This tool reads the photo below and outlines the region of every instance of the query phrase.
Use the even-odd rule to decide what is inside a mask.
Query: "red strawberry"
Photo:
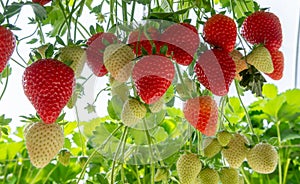
[[[50,0],[32,0],[33,3],[38,3],[42,6],[43,6],[48,3],[52,1]]]
[[[103,54],[105,49],[108,45],[113,43],[118,42],[118,40],[116,36],[114,34],[110,33],[97,33],[88,39],[87,43],[88,47],[86,51],[87,57],[87,63],[90,68],[95,75],[99,77],[106,75],[108,72],[104,65],[103,60]]]
[[[236,42],[237,32],[237,28],[235,23],[233,19],[225,15],[219,14],[215,14],[207,20],[207,21],[204,25],[203,32],[205,41],[215,47],[219,47],[229,52],[231,52],[234,48]]]
[[[243,23],[242,28],[242,35],[249,43],[254,44],[258,44],[263,43],[265,47],[269,49],[270,50],[277,50],[281,47],[282,41],[282,30],[280,21],[278,17],[274,14],[269,12],[259,11],[254,13],[247,17]]]
[[[195,72],[200,83],[208,89],[214,94],[219,96],[223,96],[227,94],[229,89],[229,87],[233,80],[235,76],[236,68],[235,63],[230,56],[228,52],[223,50],[217,49],[211,49],[213,50],[208,50],[206,51],[199,57],[194,69]]]
[[[187,23],[181,23],[179,24],[174,24],[169,27],[165,30],[161,36],[160,41],[168,45],[168,50],[167,54],[170,55],[174,54],[173,55],[173,59],[178,63],[187,66],[193,61],[194,55],[196,52],[200,43],[200,41],[197,30],[194,26]]]
[[[210,96],[200,96],[202,97],[198,97],[190,99],[189,99],[184,103],[183,110],[184,115],[187,121],[199,131],[203,134],[207,136],[214,136],[216,132],[218,117],[218,108],[216,103],[214,99]]]
[[[265,75],[267,75],[271,78],[275,80],[279,80],[281,79],[283,75],[284,65],[284,57],[282,52],[277,50],[272,50],[274,51],[269,50],[271,55],[273,65],[274,69],[275,70],[271,73]]]
[[[14,50],[15,46],[15,38],[12,32],[8,29],[4,27],[0,26],[0,62],[0,73],[3,71],[9,60]]]
[[[60,61],[53,59],[42,59],[35,62],[26,68],[23,77],[23,86],[24,92],[27,97],[37,111],[44,123],[49,124],[54,123],[59,115],[61,111],[65,106],[69,100],[72,94],[73,89],[75,85],[75,75],[73,70],[65,64]]]
[[[146,31],[146,35],[144,32],[145,31],[144,29],[140,29],[132,31],[129,35],[128,42],[132,47],[134,52],[137,56],[141,56],[142,54],[142,47],[150,56],[152,53],[152,47],[156,40],[158,40],[159,33],[157,29],[153,27],[149,27]],[[158,52],[159,52],[159,50],[155,50]]]
[[[132,77],[133,79],[139,95],[144,102],[148,104],[152,104],[156,102],[164,95],[168,88],[170,86],[175,74],[175,69],[173,64],[167,57],[155,55],[150,55],[144,56],[141,60],[136,63],[133,69]]]

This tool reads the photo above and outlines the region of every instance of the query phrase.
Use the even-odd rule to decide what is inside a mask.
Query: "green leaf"
[[[267,98],[271,98],[269,99],[275,98],[278,94],[278,90],[276,86],[272,84],[265,84],[264,86],[263,84],[262,92],[263,96]]]
[[[13,120],[10,118],[5,118],[5,115],[4,114],[0,116],[0,125],[3,126],[7,125]]]
[[[14,3],[16,2],[13,3],[5,8],[4,16],[7,18],[10,18],[20,13],[21,9],[22,8],[24,4],[23,2],[21,3]]]
[[[154,132],[153,135],[154,139],[155,137],[156,142],[161,142],[165,141],[168,137],[168,133],[166,132],[164,128],[160,127],[156,127]]]
[[[80,126],[83,126],[83,134],[87,137],[91,137],[93,134],[93,132],[97,126],[101,125],[99,124],[106,122],[104,121],[113,120],[108,116],[104,116],[106,117],[96,118],[95,118],[91,120],[88,122],[80,122]]]
[[[108,108],[107,106],[108,113],[112,119],[120,120],[118,119],[120,119],[123,106],[123,102],[121,98],[119,96],[115,95],[116,96],[113,96],[111,100],[108,101]]]
[[[263,108],[263,111],[270,116],[273,121],[278,121],[278,113],[281,107],[285,101],[285,97],[283,96],[279,96],[277,97],[272,99],[266,102],[266,103]]]
[[[290,140],[299,139],[300,139],[300,135],[297,133],[291,133],[289,132],[288,134],[284,134],[280,135],[282,136],[282,138],[281,142],[285,142]]]
[[[72,141],[73,139],[74,143],[79,147],[82,147],[82,143],[84,147],[85,145],[85,137],[81,135],[79,134],[81,133],[76,132],[74,133],[73,134]]]
[[[291,89],[293,90],[288,90],[284,93],[281,95],[284,95],[286,98],[287,103],[290,105],[294,105],[299,106],[300,104],[300,89]]]
[[[31,5],[36,17],[38,17],[36,18],[42,20],[45,19],[47,17],[47,13],[44,7],[37,3],[31,3],[33,4],[29,4]]]
[[[64,127],[64,135],[66,136],[73,133],[75,131],[73,130],[77,128],[77,126],[78,123],[76,122],[68,122]]]

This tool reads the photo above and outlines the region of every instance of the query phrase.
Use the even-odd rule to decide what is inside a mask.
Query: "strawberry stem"
[[[2,99],[6,90],[8,85],[9,76],[8,72],[9,74],[9,66],[6,66],[6,79],[5,83],[4,88],[0,96],[0,101]]]
[[[77,124],[77,126],[79,133],[81,145],[81,147],[82,154],[84,157],[85,153],[85,147],[83,138],[82,133],[79,127],[79,123],[80,121],[78,111],[76,103],[75,105],[75,109]]]
[[[246,108],[241,98],[241,95],[239,90],[238,87],[239,84],[238,84],[237,80],[235,80],[235,84],[236,90],[238,97],[238,98],[240,102],[240,104],[241,104],[245,114],[246,118],[249,128],[253,135],[256,135],[253,129],[250,117]],[[259,137],[257,136],[256,136],[258,140],[259,142]]]
[[[115,178],[114,174],[117,160],[118,155],[120,150],[122,146],[122,144],[125,140],[126,143],[127,134],[128,130],[128,126],[125,126],[125,128],[122,134],[121,138],[120,143],[119,143],[114,156],[112,165],[111,176],[111,184],[115,183],[114,182],[114,176]]]
[[[150,135],[149,131],[147,127],[146,121],[143,119],[144,130],[146,134],[147,140],[149,147],[150,155],[151,155],[150,159],[151,165],[150,164],[151,178],[151,184],[154,184],[155,168],[154,163],[153,165],[153,160],[154,156],[152,148],[152,139]]]
[[[279,184],[282,184],[282,170],[281,163],[282,165],[280,155],[279,153],[278,160],[278,172],[279,180]],[[278,145],[280,148],[281,144],[281,140],[280,127],[280,123],[282,122],[278,121],[276,124],[277,135]]]

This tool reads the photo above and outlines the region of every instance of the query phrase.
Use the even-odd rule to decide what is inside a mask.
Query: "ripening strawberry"
[[[168,50],[167,53],[168,55],[172,55],[172,58],[179,64],[186,66],[190,64],[193,60],[196,52],[200,43],[200,40],[197,29],[192,25],[187,23],[182,23],[178,24],[174,24],[167,28],[162,34],[160,38],[160,41],[168,46]]]
[[[147,110],[144,104],[137,100],[138,99],[133,99],[130,98],[124,103],[123,108],[121,114],[121,119],[124,125],[131,127],[138,123],[141,119],[145,117]]]
[[[184,103],[183,110],[184,115],[187,121],[200,132],[207,136],[211,136],[215,135],[217,126],[218,116],[218,108],[216,103],[214,99],[210,96],[200,96],[202,97],[198,97],[190,99],[189,99]]]
[[[106,47],[111,44],[119,42],[117,38],[114,34],[110,33],[105,33],[101,32],[101,33],[94,34],[93,36],[88,39],[87,43],[88,47],[86,50],[87,59],[87,63],[89,67],[96,76],[100,77],[106,75],[108,72],[104,65],[103,60],[103,54]]]
[[[83,69],[86,59],[86,54],[84,49],[79,46],[73,45],[71,46],[66,46],[59,49],[60,52],[59,57],[58,59],[63,62],[67,64],[74,70],[76,78],[77,77],[79,77]]]
[[[234,51],[230,52],[230,55],[235,63],[236,67],[236,71],[235,78],[236,79],[240,81],[242,80],[242,76],[239,73],[244,70],[248,69],[247,63],[246,62],[244,58],[243,60],[243,55],[237,50],[232,50]]]
[[[159,35],[159,34],[158,30],[156,28],[152,27],[147,28],[147,29],[142,27],[142,28],[132,31],[129,35],[128,40],[128,44],[131,45],[132,48],[134,53],[138,56],[144,55],[143,54],[142,50],[145,50],[150,56],[153,52],[153,48],[156,40],[157,42]],[[159,50],[155,50],[158,52],[159,52]]]
[[[174,78],[175,74],[175,69],[173,64],[169,58],[163,56],[155,55],[149,55],[147,56],[143,56],[135,65],[133,69],[132,76],[138,94],[141,98],[146,104],[152,104],[156,102],[164,95],[171,84]]]
[[[268,174],[274,172],[278,163],[278,154],[274,146],[271,145],[267,143],[260,143],[256,145],[249,151],[249,152],[247,156],[247,161],[250,167],[256,172],[263,174]]]
[[[281,79],[283,75],[284,65],[284,56],[282,52],[277,50],[269,50],[271,55],[273,66],[274,67],[274,71],[271,73],[266,73],[266,75],[267,75],[274,80],[279,80]]]
[[[57,154],[64,144],[64,136],[63,131],[59,125],[55,123],[51,124],[46,124],[42,122],[37,122],[39,123],[33,123],[27,126],[25,130],[24,131],[24,135],[29,156],[30,160],[32,164],[33,165],[38,168],[42,168],[46,166]]]
[[[242,29],[241,33],[242,35],[249,43],[254,44],[262,44],[270,50],[277,50],[281,47],[282,41],[282,30],[280,21],[278,17],[274,14],[270,12],[258,11],[259,12],[255,12],[249,16],[245,19],[242,25]]]
[[[11,56],[12,55],[15,48],[15,38],[12,32],[8,29],[2,26],[0,26],[0,73],[3,71],[7,64]]]
[[[34,107],[44,123],[49,124],[55,122],[61,111],[66,105],[72,95],[73,89],[75,86],[75,75],[73,70],[68,66],[60,61],[53,59],[42,59],[33,63],[25,69],[23,76],[23,86],[24,92],[27,97]]]
[[[246,62],[252,65],[258,70],[265,73],[272,73],[274,70],[271,55],[267,48],[263,46],[261,46],[254,48],[246,57]]]
[[[48,3],[52,1],[50,0],[32,0],[33,3],[37,3],[41,5],[42,6],[46,5]]]
[[[225,148],[224,147],[221,153],[229,165],[231,167],[236,169],[239,168],[245,159],[247,155],[249,150],[247,147],[247,146],[249,143],[248,139],[243,135],[241,134],[234,134],[230,141]]]
[[[202,164],[200,160],[196,154],[190,153],[188,154],[182,154],[179,158],[176,163],[176,167],[179,179],[182,184],[194,184],[198,175],[202,168]]]
[[[208,19],[204,25],[203,31],[204,39],[205,41],[214,47],[221,48],[226,51],[231,52],[234,48],[236,42],[237,32],[237,28],[235,23],[233,19],[225,15],[221,14],[216,14],[214,15]]]
[[[107,47],[104,52],[104,64],[106,68],[111,75],[114,79],[120,82],[125,82],[129,79],[133,65],[134,54],[131,48],[127,45],[119,43],[115,44],[112,44]]]
[[[204,52],[204,53],[200,55],[196,64],[194,70],[200,83],[214,94],[214,95],[223,96],[227,94],[229,90],[229,88],[235,76],[236,68],[235,63],[232,59],[227,51],[218,49],[211,49],[213,50],[208,50]]]

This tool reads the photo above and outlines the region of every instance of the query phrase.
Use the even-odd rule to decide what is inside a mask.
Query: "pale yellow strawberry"
[[[218,172],[215,170],[210,168],[206,168],[202,170],[201,169],[201,173],[200,171],[198,178],[197,176],[197,180],[196,184],[218,184],[220,180]]]
[[[249,150],[246,145],[250,144],[249,143],[248,139],[243,135],[241,134],[234,134],[234,135],[228,144],[224,149],[223,147],[222,154],[223,156],[231,168],[239,168],[245,159],[247,154]]]
[[[221,184],[239,184],[239,175],[238,170],[231,168],[222,168],[219,174],[221,182],[223,183]]]
[[[194,184],[198,175],[202,168],[202,164],[200,160],[196,154],[190,153],[188,154],[182,154],[179,158],[176,163],[176,167],[179,179],[181,183],[182,184]]]
[[[135,99],[130,98],[124,103],[121,115],[121,119],[124,124],[125,125],[131,127],[129,126],[133,126],[137,123],[143,118],[145,117],[147,110],[144,104],[139,101]]]
[[[59,125],[55,123],[51,124],[47,124],[40,122],[36,123],[33,123],[25,128],[24,133],[27,148],[30,160],[32,164],[33,165],[38,168],[42,168],[46,166],[57,154],[59,151],[63,146],[64,142],[64,138],[63,131]]]
[[[232,135],[232,134],[227,131],[221,131],[219,132],[218,132],[216,136],[217,136],[218,141],[220,144],[220,145],[224,147],[227,146],[233,136]]]
[[[274,68],[270,52],[269,53],[268,49],[263,46],[259,46],[259,47],[254,48],[251,53],[246,56],[246,62],[252,65],[257,69],[262,72],[267,73],[272,73],[274,70]]]
[[[268,174],[274,172],[274,171],[276,168],[278,161],[278,154],[274,146],[271,145],[267,143],[260,143],[256,145],[249,151],[249,152],[247,156],[247,160],[250,167],[255,171],[262,174]]]
[[[133,65],[134,54],[132,50],[128,45],[120,43],[121,44],[112,44],[106,47],[105,51],[104,52],[104,64],[109,73],[110,73],[115,80],[122,82],[126,82],[129,78],[130,77]]]
[[[239,183],[237,184],[244,184],[244,177],[241,175],[239,175]]]
[[[60,54],[58,59],[63,62],[67,64],[74,70],[76,77],[79,77],[83,69],[84,65],[86,61],[86,53],[84,49],[79,46],[75,45],[71,45],[73,46],[66,46],[59,49]]]
[[[149,105],[149,108],[152,113],[156,113],[161,111],[163,109],[165,102],[164,103],[164,99],[163,97],[161,98],[156,102],[152,104]]]
[[[208,158],[212,158],[213,157],[221,151],[222,147],[219,143],[217,139],[216,138],[208,137],[206,138],[205,138],[203,142],[203,146],[204,156]]]
[[[234,61],[236,65],[236,72],[235,79],[240,80],[238,81],[242,80],[242,75],[241,77],[239,73],[244,70],[248,68],[246,61],[243,59],[243,55],[237,50],[233,50],[230,54],[230,55]]]

